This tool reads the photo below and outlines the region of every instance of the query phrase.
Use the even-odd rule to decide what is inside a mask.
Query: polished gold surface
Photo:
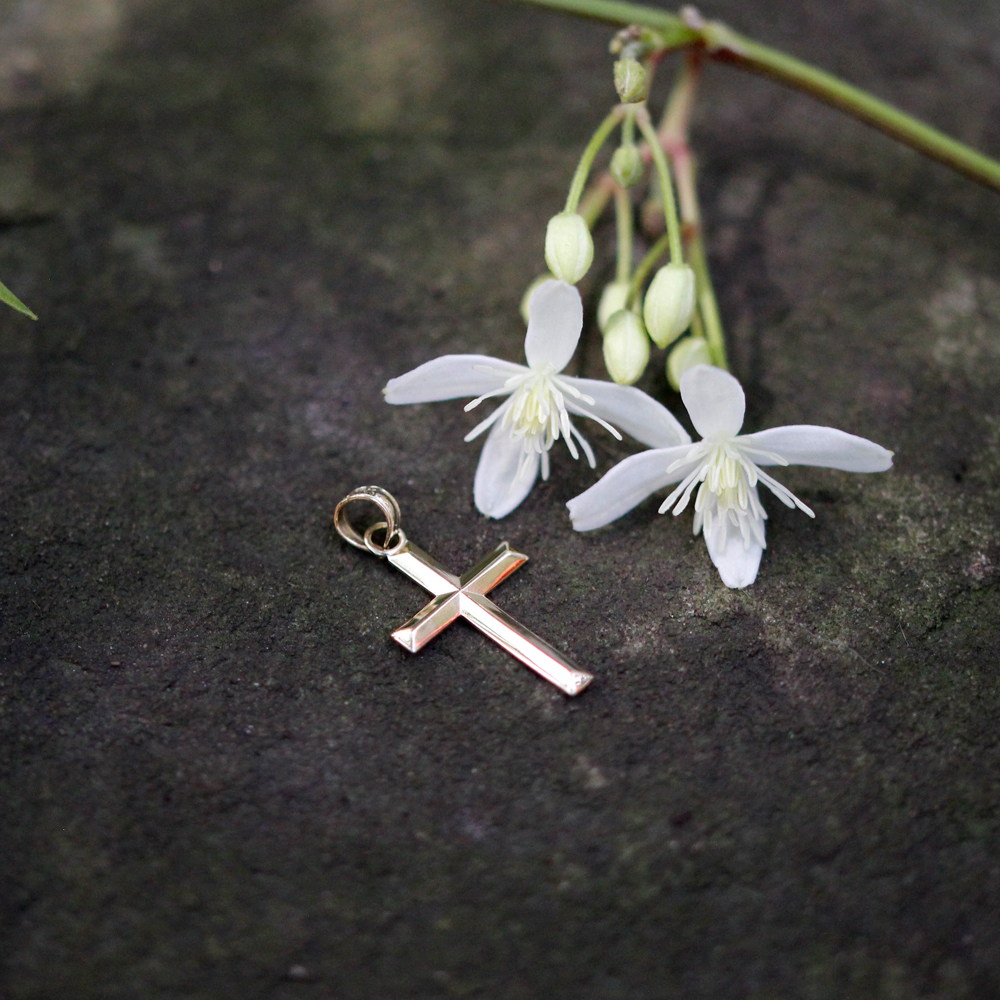
[[[577,668],[557,650],[500,609],[485,595],[527,561],[528,556],[512,550],[505,541],[478,564],[460,577],[447,571],[425,552],[408,542],[401,528],[399,507],[392,495],[379,487],[360,487],[339,503],[334,516],[335,526],[342,537],[351,544],[387,558],[396,567],[434,595],[433,599],[407,623],[392,633],[395,640],[414,653],[459,617],[464,618],[530,668],[569,695],[577,695],[591,683],[593,676]],[[351,501],[373,501],[386,517],[359,535],[347,519],[346,507]],[[382,545],[374,542],[373,537],[379,531],[386,532]]]

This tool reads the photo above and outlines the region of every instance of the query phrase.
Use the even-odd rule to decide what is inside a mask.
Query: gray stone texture
[[[0,996],[11,1000],[488,998],[492,1000],[1000,998],[1000,541],[1000,197],[805,98],[727,67],[709,66],[694,128],[712,263],[752,429],[803,422],[835,425],[896,450],[895,469],[871,477],[791,467],[780,478],[817,511],[814,521],[769,499],[769,548],[752,589],[725,590],[689,520],[657,516],[655,497],[606,530],[574,535],[562,504],[597,475],[556,446],[552,478],[502,523],[480,517],[470,495],[479,448],[460,439],[478,418],[454,403],[389,408],[379,394],[386,380],[444,352],[481,352],[521,359],[520,292],[540,268],[545,220],[560,207],[577,155],[612,99],[606,27],[487,0],[225,0],[8,2],[0,4],[0,276],[42,319],[0,313]],[[855,81],[995,156],[1000,155],[1000,8],[986,0],[774,0],[756,5],[720,0],[704,12]],[[494,593],[499,604],[597,674],[592,690],[568,700],[461,622],[411,656],[388,635],[423,604],[423,592],[391,568],[329,536],[334,503],[362,482],[392,489],[412,539],[460,572],[505,538],[532,560]],[[605,222],[584,291],[590,309],[610,271],[614,230]],[[601,473],[637,447],[589,427]],[[600,376],[600,339],[590,319],[573,372]],[[680,414],[657,352],[642,385]]]

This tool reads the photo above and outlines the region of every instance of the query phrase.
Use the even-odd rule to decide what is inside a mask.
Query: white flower
[[[469,442],[490,427],[474,480],[474,499],[480,512],[497,519],[511,512],[527,496],[541,467],[543,480],[549,476],[549,448],[562,436],[573,458],[578,458],[577,441],[592,467],[596,464],[592,449],[570,420],[570,414],[590,417],[619,437],[612,423],[648,446],[659,448],[688,443],[691,439],[670,412],[639,389],[558,374],[569,362],[577,346],[583,323],[583,307],[578,291],[566,282],[553,280],[540,286],[531,297],[525,347],[527,366],[479,355],[451,355],[440,357],[388,382],[384,390],[387,402],[397,404],[425,402],[476,396],[464,409],[471,410],[488,397],[510,397],[465,437]]]
[[[703,531],[711,558],[728,588],[743,588],[754,582],[765,545],[764,512],[756,485],[763,482],[786,506],[797,507],[811,517],[815,514],[787,489],[762,470],[761,466],[800,464],[857,472],[883,472],[891,466],[893,453],[868,440],[832,428],[807,425],[786,426],[740,436],[746,401],[738,380],[724,371],[704,364],[687,370],[680,381],[680,392],[693,424],[704,439],[694,444],[654,449],[629,457],[610,470],[599,482],[567,504],[576,530],[593,530],[618,518],[654,492],[671,484],[678,484],[658,510],[679,514],[686,508],[696,487],[694,534]]]

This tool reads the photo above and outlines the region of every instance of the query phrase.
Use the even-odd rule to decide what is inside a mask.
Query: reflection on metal
[[[380,487],[366,486],[353,491],[338,504],[334,514],[334,524],[342,538],[358,548],[364,548],[388,561],[434,595],[433,599],[407,623],[392,633],[396,641],[414,653],[459,617],[463,617],[534,671],[569,695],[576,695],[589,685],[593,677],[575,666],[557,650],[501,610],[485,595],[527,561],[527,555],[513,551],[505,541],[475,567],[458,577],[444,569],[429,555],[410,543],[400,527],[401,516],[398,504],[392,495]],[[361,500],[376,504],[384,517],[361,534],[348,522],[346,509],[350,503]],[[374,539],[382,534],[381,544]]]

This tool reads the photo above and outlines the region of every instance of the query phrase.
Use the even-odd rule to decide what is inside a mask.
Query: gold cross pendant
[[[400,509],[394,497],[381,487],[365,486],[353,491],[338,504],[334,514],[334,524],[342,538],[351,544],[385,558],[393,565],[434,595],[433,599],[407,623],[392,633],[393,638],[411,652],[417,651],[459,617],[463,617],[534,671],[569,695],[577,695],[589,685],[593,676],[577,668],[557,650],[501,610],[485,595],[527,561],[527,555],[513,551],[505,541],[475,567],[459,577],[447,571],[427,554],[409,542],[400,527]],[[375,503],[386,518],[371,525],[361,536],[347,520],[346,506],[359,499]],[[381,545],[374,540],[374,535],[385,532]]]

